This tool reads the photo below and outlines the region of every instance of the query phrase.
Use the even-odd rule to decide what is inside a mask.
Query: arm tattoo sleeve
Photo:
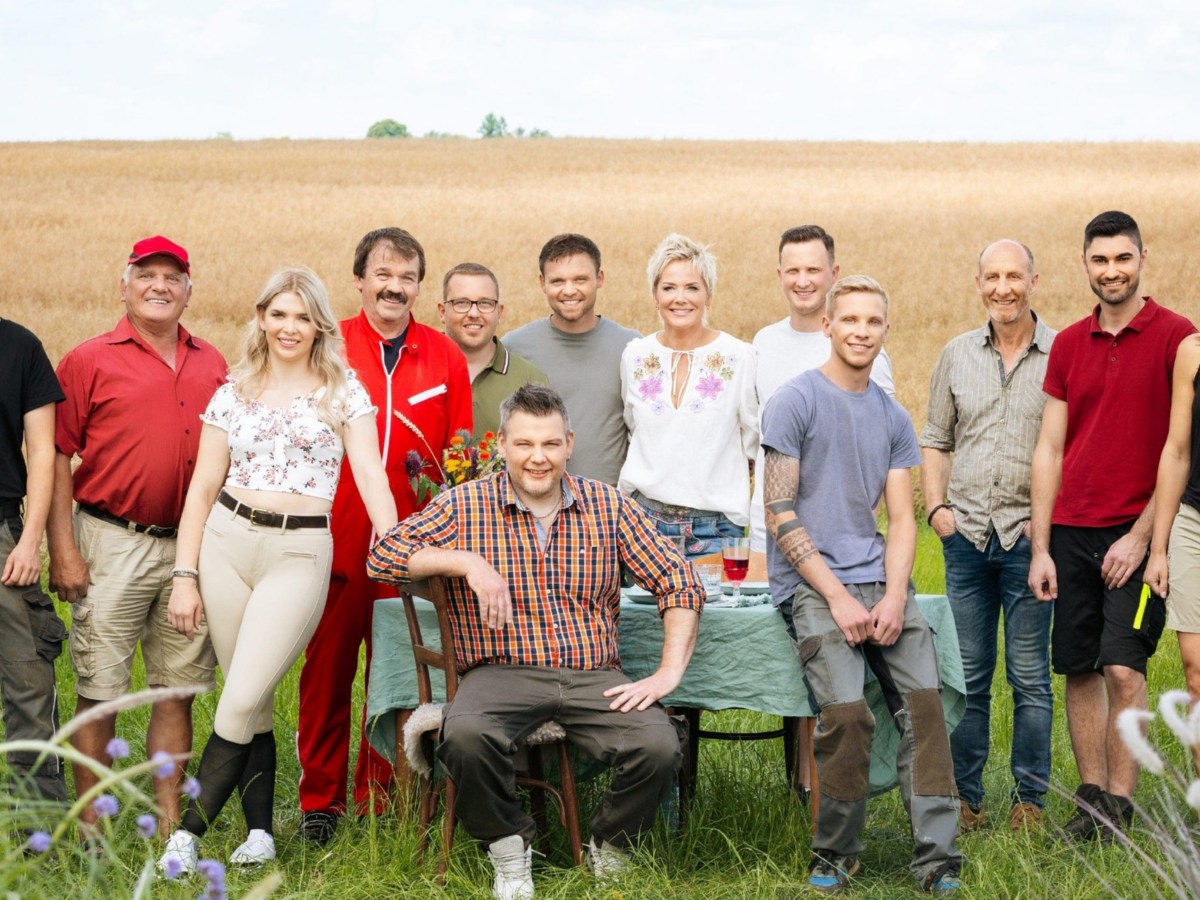
[[[810,537],[800,521],[794,516],[794,506],[799,480],[800,464],[798,459],[768,449],[765,454],[764,477],[764,503],[768,529],[773,535],[780,550],[792,565],[798,569],[804,561],[818,552]]]

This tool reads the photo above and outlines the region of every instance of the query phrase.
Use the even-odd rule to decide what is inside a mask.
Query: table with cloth
[[[768,604],[736,608],[708,604],[702,614],[695,652],[678,690],[663,699],[663,705],[704,710],[745,709],[786,717],[811,717],[815,713],[780,612]],[[375,750],[394,761],[396,751],[396,712],[414,708],[418,703],[413,654],[401,599],[378,600],[374,607],[373,646],[367,702],[368,736]],[[965,711],[965,685],[957,636],[947,598],[941,595],[918,595],[917,600],[934,634],[942,683],[941,696],[948,730],[954,729]],[[650,675],[660,663],[663,630],[656,605],[635,603],[626,597],[621,601],[619,647],[623,670],[634,680]],[[876,719],[871,758],[870,784],[873,794],[896,786],[896,751],[899,739],[878,683],[864,663],[867,700]],[[429,602],[417,599],[423,633],[437,636],[436,616]]]

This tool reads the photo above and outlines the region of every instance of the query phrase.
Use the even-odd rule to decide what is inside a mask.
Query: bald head
[[[986,262],[995,252],[1005,248],[1019,250],[1026,257],[1028,274],[1032,276],[1035,270],[1034,254],[1028,246],[1016,240],[1004,238],[987,245],[980,254],[978,262],[979,272],[983,272]]]

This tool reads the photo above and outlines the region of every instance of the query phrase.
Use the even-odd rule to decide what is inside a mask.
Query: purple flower
[[[130,756],[130,747],[126,741],[119,737],[115,737],[106,744],[106,753],[111,760],[123,759]]]
[[[204,893],[200,896],[200,900],[225,900],[226,896],[225,875],[225,868],[219,861],[209,859],[200,861],[197,866],[197,872],[208,880],[208,884]]]
[[[656,374],[647,377],[639,382],[638,389],[641,398],[648,401],[657,397],[663,391],[662,374]]]
[[[138,834],[144,839],[149,839],[153,837],[157,830],[157,823],[156,819],[153,815],[145,814],[137,817],[136,821]]]
[[[175,763],[170,754],[165,751],[157,751],[150,757],[150,762],[154,763],[155,767],[153,771],[155,776],[161,778],[166,778],[171,776],[175,771]]]
[[[712,373],[706,373],[698,379],[696,387],[698,393],[706,400],[712,400],[720,394],[723,388],[723,382],[720,377]]]
[[[175,879],[182,873],[183,865],[177,856],[173,855],[167,858],[163,866],[163,874],[168,879]]]
[[[51,836],[46,831],[34,831],[28,836],[27,845],[30,850],[36,853],[43,853],[48,850],[51,844]]]
[[[198,800],[201,788],[200,784],[196,778],[190,776],[185,779],[182,788],[183,793],[192,800]]]
[[[119,807],[118,801],[111,794],[103,794],[96,798],[92,803],[92,808],[99,817],[111,817],[117,814]]]
[[[415,450],[409,450],[405,458],[405,467],[406,475],[410,478],[415,478],[419,476],[423,468],[422,460],[419,453]]]

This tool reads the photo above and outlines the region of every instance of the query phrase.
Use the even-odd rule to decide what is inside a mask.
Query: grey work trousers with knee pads
[[[17,587],[0,584],[0,685],[6,741],[47,740],[59,728],[54,660],[60,655],[66,631],[50,599],[37,584]],[[9,772],[19,788],[24,787],[47,800],[66,801],[67,795],[62,763],[58,756],[31,751],[13,751],[8,757]],[[0,567],[1,571],[21,534],[21,519],[0,519]]]
[[[457,817],[469,834],[484,844],[518,833],[529,843],[534,833],[534,823],[516,797],[514,758],[519,741],[549,719],[562,725],[573,747],[615,769],[614,778],[590,827],[598,846],[602,840],[622,849],[652,825],[661,802],[672,787],[682,761],[682,723],[670,718],[658,703],[643,711],[618,712],[610,709],[611,698],[603,697],[604,690],[630,681],[619,669],[585,670],[534,666],[488,665],[472,668],[462,677],[454,701],[445,708],[443,727],[437,755],[458,789]]]
[[[851,648],[835,623],[824,598],[806,584],[799,588],[790,606],[783,606],[814,704],[819,711],[814,746],[820,783],[820,808],[812,845],[813,853],[822,857],[857,856],[864,847],[859,837],[864,823],[869,786],[870,749],[875,722],[863,694],[867,666],[879,680],[900,739],[897,755],[897,770],[902,798],[909,815],[915,845],[910,869],[918,881],[951,863],[956,869],[962,858],[954,843],[958,833],[958,803],[948,740],[939,693],[940,679],[932,632],[915,601],[913,587],[909,586],[903,629],[896,643],[888,648],[869,643]],[[884,596],[885,584],[847,585],[848,590],[870,611]]]

